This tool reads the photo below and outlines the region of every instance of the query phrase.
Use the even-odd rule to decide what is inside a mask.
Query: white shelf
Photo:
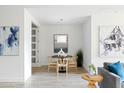
[[[39,63],[39,51],[38,53],[39,49],[39,33],[38,28],[34,27],[33,29],[32,27],[32,33],[35,33],[31,35],[33,36],[30,38],[35,40],[33,41],[32,42],[32,47],[35,47],[33,48],[32,48],[32,52],[36,52],[34,54],[36,55],[32,55],[32,66],[37,66],[35,65]],[[34,31],[36,32],[33,32]],[[33,45],[34,43],[34,46]]]

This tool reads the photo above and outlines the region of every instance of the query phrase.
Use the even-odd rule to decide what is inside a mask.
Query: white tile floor
[[[37,72],[39,73],[35,73],[24,83],[0,83],[0,88],[86,88],[87,86],[87,84],[88,82],[82,79],[81,78],[81,74],[79,74],[69,73],[67,76],[63,73],[59,74],[59,76],[56,75],[56,73],[40,72],[42,73]]]

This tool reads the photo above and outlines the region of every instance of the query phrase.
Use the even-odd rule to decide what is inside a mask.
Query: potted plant
[[[92,64],[90,64],[89,67],[89,74],[91,75],[95,75],[96,73],[96,69],[94,65]]]
[[[83,54],[81,50],[79,50],[76,55],[77,55],[77,65],[78,67],[82,67],[83,58]]]

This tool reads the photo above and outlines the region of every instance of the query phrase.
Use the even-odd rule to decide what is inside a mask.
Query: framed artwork
[[[15,56],[19,55],[19,27],[17,26],[0,26],[0,56]]]
[[[55,34],[53,35],[54,45],[54,53],[58,53],[61,49],[66,53],[68,53],[68,35],[66,34]]]
[[[100,26],[100,34],[99,39],[100,37],[100,43],[99,41],[100,45],[100,57],[124,57],[124,27],[122,26]]]

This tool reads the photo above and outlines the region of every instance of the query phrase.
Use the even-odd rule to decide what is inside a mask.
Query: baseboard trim
[[[25,80],[20,78],[5,78],[7,79],[3,78],[0,78],[0,82],[25,82]]]

